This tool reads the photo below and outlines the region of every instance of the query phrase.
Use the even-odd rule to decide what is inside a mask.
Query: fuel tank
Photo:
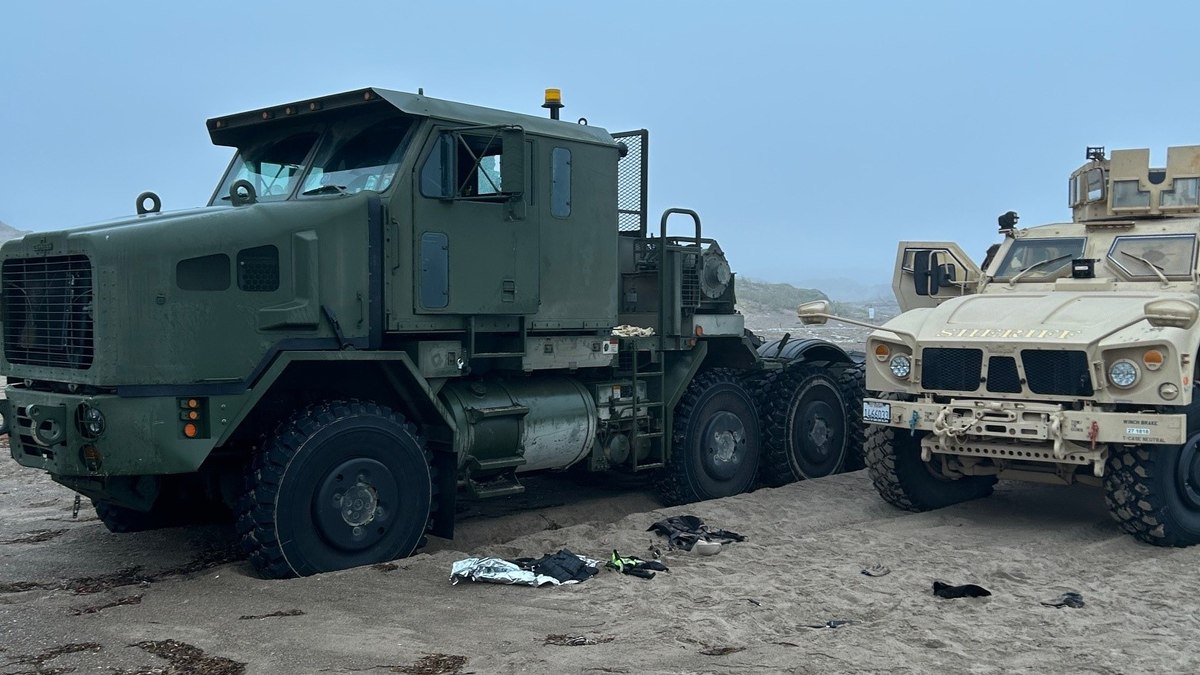
[[[518,473],[567,467],[586,457],[592,448],[596,433],[598,415],[594,399],[585,386],[571,377],[553,375],[525,378],[488,378],[467,382],[451,382],[443,390],[443,398],[456,423],[456,448],[460,469],[472,463],[472,475],[485,475],[515,467]]]

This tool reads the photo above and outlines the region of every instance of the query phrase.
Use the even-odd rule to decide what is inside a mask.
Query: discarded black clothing
[[[696,542],[701,540],[714,541],[722,543],[745,541],[745,537],[734,532],[720,529],[710,530],[699,517],[689,515],[668,518],[655,523],[649,527],[647,531],[653,531],[667,537],[672,547],[690,551]]]
[[[1044,606],[1060,608],[1064,607],[1075,608],[1081,608],[1086,606],[1081,594],[1077,592],[1065,592],[1053,600],[1040,602]]]
[[[634,557],[623,557],[614,549],[611,557],[605,566],[623,573],[645,579],[653,579],[656,571],[669,572],[669,568],[663,563],[656,561],[647,561]]]
[[[956,586],[940,581],[933,581],[933,593],[939,597],[949,599],[990,596],[991,592],[980,586],[973,584],[968,584]]]
[[[562,549],[555,553],[546,555],[539,559],[523,558],[515,560],[523,569],[529,570],[537,574],[551,577],[561,582],[573,581],[580,582],[585,581],[599,572],[597,568],[588,564],[578,556],[567,549]]]

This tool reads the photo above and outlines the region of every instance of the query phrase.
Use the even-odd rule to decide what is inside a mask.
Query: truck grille
[[[944,348],[925,348],[922,353],[923,361],[921,379],[921,384],[924,389],[958,391],[974,391],[978,389],[981,381],[982,349]]]
[[[991,356],[989,360],[987,383],[988,392],[1007,393],[1022,393],[1022,386],[1017,369],[1015,359],[1009,356]]]
[[[5,260],[0,271],[0,287],[2,294],[3,334],[5,355],[9,363],[77,369],[86,369],[91,366],[94,354],[93,331],[93,282],[90,260],[82,254]]]
[[[1038,394],[1074,396],[1092,396],[1094,392],[1089,373],[1086,352],[1078,351],[1022,350],[1021,355],[1028,384],[1031,391]]]

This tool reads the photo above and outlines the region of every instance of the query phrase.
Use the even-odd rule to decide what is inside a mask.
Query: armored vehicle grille
[[[1094,392],[1089,374],[1086,352],[1077,351],[1022,350],[1021,357],[1030,390],[1036,394],[1074,396],[1092,396]]]
[[[93,282],[90,261],[84,254],[5,260],[0,271],[0,285],[2,289],[3,333],[5,355],[9,363],[78,369],[86,369],[91,366],[94,354],[93,333]]]
[[[1005,393],[1022,393],[1022,387],[1014,358],[1006,356],[991,356],[989,360],[987,383],[988,392]]]
[[[981,349],[945,348],[925,348],[922,353],[923,362],[921,384],[925,390],[974,391],[978,389],[981,379],[982,353]]]

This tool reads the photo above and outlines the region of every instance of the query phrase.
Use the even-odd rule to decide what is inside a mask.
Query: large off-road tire
[[[954,479],[948,479],[935,473],[936,468],[921,460],[920,441],[926,432],[912,433],[907,429],[871,424],[866,431],[865,452],[868,473],[877,491],[885,501],[901,509],[917,512],[927,511],[990,495],[997,478],[992,476],[971,476]]]
[[[1104,481],[1105,499],[1110,513],[1124,531],[1145,542],[1161,546],[1188,546],[1200,543],[1200,447],[1200,435],[1193,435],[1184,446],[1111,446]]]
[[[381,562],[410,555],[422,541],[430,523],[434,485],[430,460],[415,427],[398,413],[373,403],[356,401],[333,401],[311,405],[297,412],[279,426],[252,463],[247,479],[247,492],[239,502],[237,526],[250,561],[261,574],[272,579],[299,576]]]
[[[760,458],[761,438],[758,416],[754,402],[735,371],[719,368],[698,374],[689,385],[676,408],[673,422],[672,449],[658,485],[662,500],[668,504],[681,504],[736,495],[751,490],[756,480]]]
[[[865,430],[862,418],[863,400],[866,394],[865,383],[865,363],[856,361],[838,374],[837,381],[845,404],[849,430],[846,455],[842,468],[843,472],[857,471],[865,468]]]
[[[844,399],[843,389],[833,373],[813,366],[799,365],[766,376],[760,407],[763,417],[763,444],[762,479],[767,485],[779,486],[803,479],[823,477],[841,472],[855,434],[861,439],[861,422],[856,426],[848,413],[851,404]]]

